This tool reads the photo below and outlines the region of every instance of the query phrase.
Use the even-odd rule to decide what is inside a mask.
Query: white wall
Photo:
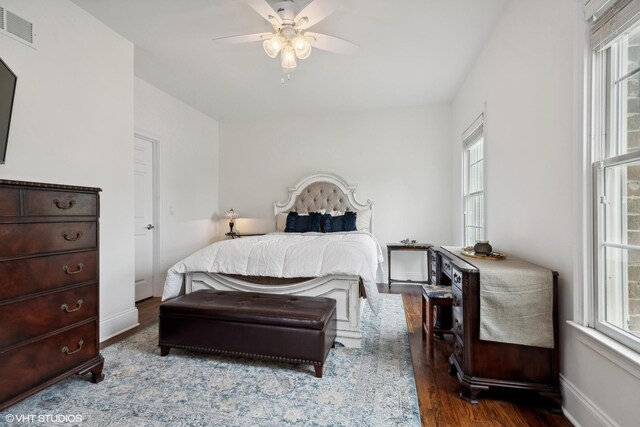
[[[580,38],[581,0],[517,0],[509,4],[484,49],[460,89],[453,103],[453,139],[452,178],[454,190],[460,187],[461,134],[482,110],[486,101],[487,205],[488,237],[497,249],[548,267],[560,272],[561,338],[561,365],[565,410],[574,421],[586,426],[616,423],[621,426],[636,425],[640,415],[640,380],[579,341],[577,331],[563,320],[573,319],[574,289],[582,286],[579,270],[574,270],[574,259],[581,259],[578,225],[581,219],[578,203],[582,183],[578,182],[579,132],[581,112],[578,100],[582,90],[579,74]],[[461,212],[461,199],[456,197],[451,205],[455,220],[453,233],[458,244],[462,241],[462,225],[456,212]]]
[[[135,131],[157,140],[159,174],[158,178],[159,214],[155,237],[159,239],[159,258],[156,266],[154,292],[155,296],[161,296],[167,270],[176,262],[212,242],[217,234],[218,198],[218,122],[158,89],[139,78],[135,78]]]
[[[439,244],[450,242],[451,218],[449,214],[450,198],[450,107],[442,105],[428,107],[385,110],[316,116],[301,116],[248,121],[222,121],[220,128],[220,207],[222,212],[234,207],[241,217],[237,224],[238,231],[274,230],[275,226],[273,215],[273,202],[286,200],[288,188],[305,176],[317,172],[332,172],[357,185],[361,199],[375,201],[375,233],[386,255],[385,243],[398,241],[406,237]],[[394,255],[394,278],[421,278],[426,268],[423,258],[414,253]],[[264,218],[266,223],[241,218]],[[228,231],[226,222],[222,221],[221,231]]]
[[[0,165],[0,178],[99,187],[103,190],[101,194],[100,272],[101,290],[100,300],[101,338],[109,336],[138,323],[133,298],[133,152],[131,137],[133,130],[133,45],[67,0],[2,0],[2,6],[35,24],[38,40],[38,50],[33,49],[4,36],[0,36],[0,55],[19,77],[5,165]]]

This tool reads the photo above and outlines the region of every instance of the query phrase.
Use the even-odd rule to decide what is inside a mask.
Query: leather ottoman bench
[[[278,361],[314,364],[316,377],[322,377],[323,366],[330,349],[334,346],[337,328],[335,299],[329,298],[266,294],[250,292],[200,290],[160,304],[159,341],[162,356],[166,356],[172,347],[190,350],[211,352],[246,357],[255,357]]]

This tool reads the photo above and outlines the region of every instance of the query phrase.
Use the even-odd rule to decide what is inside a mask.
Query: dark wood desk
[[[494,387],[536,390],[540,395],[550,398],[554,403],[553,409],[559,409],[561,405],[559,382],[558,300],[558,273],[553,271],[553,314],[554,348],[545,348],[481,340],[479,336],[480,328],[480,271],[472,264],[473,260],[464,259],[442,247],[437,252],[438,261],[437,278],[440,285],[451,284],[453,293],[453,315],[454,351],[449,360],[451,373],[456,374],[462,389],[460,397],[476,404],[478,393]]]
[[[430,283],[428,275],[426,280],[421,281],[411,280],[407,280],[393,279],[391,276],[391,255],[393,251],[421,251],[427,254],[428,249],[434,245],[427,243],[417,243],[412,245],[408,245],[396,243],[387,243],[388,259],[388,286],[390,290],[392,282],[415,283],[424,284],[428,284]]]

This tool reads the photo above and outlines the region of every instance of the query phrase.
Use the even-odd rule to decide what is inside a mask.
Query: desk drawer
[[[97,270],[98,256],[96,251],[84,252],[40,257],[0,262],[0,302],[4,300],[34,293],[55,289],[65,286],[98,280]]]
[[[96,322],[90,322],[8,351],[0,351],[0,402],[4,402],[81,365],[98,355]]]
[[[0,349],[17,344],[23,341],[82,321],[97,316],[97,285],[94,284],[60,291],[55,293],[0,306]]]
[[[15,189],[5,188],[0,188],[0,216],[18,216],[20,212],[19,205],[19,190]]]
[[[452,286],[451,289],[452,289],[453,301],[452,303],[453,307],[456,307],[461,309],[462,311],[464,302],[463,301],[463,295],[461,290],[455,286]]]
[[[454,351],[453,353],[458,362],[460,366],[463,370],[465,369],[464,360],[464,346],[462,342],[458,338],[454,336]]]
[[[452,274],[451,276],[452,280],[452,284],[456,287],[460,289],[462,289],[462,273],[453,266],[451,268]]]
[[[40,190],[24,190],[24,215],[29,216],[61,216],[74,215],[95,216],[97,212],[97,195],[93,194]]]
[[[464,341],[464,329],[463,312],[460,307],[453,307],[452,309],[453,325],[452,329],[453,329],[455,335],[462,341]]]
[[[23,256],[44,253],[82,249],[92,249],[96,247],[97,237],[97,228],[95,222],[70,222],[66,223],[41,223],[19,224],[0,224],[0,240],[2,244],[0,248],[0,258]]]
[[[450,260],[444,257],[441,258],[442,266],[442,272],[448,276],[450,279],[452,275],[452,266]]]

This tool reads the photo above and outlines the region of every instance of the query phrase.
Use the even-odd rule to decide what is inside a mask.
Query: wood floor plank
[[[534,393],[523,391],[492,391],[481,396],[478,404],[471,404],[461,399],[458,394],[460,390],[456,377],[448,374],[448,358],[452,351],[452,336],[447,336],[442,340],[436,340],[433,360],[429,358],[426,343],[422,342],[421,329],[421,294],[420,287],[415,285],[395,285],[389,291],[386,284],[379,284],[379,288],[382,293],[402,294],[409,338],[420,413],[423,426],[502,427],[538,426],[561,427],[571,426],[570,422],[561,414],[552,414],[547,410],[548,402]],[[140,326],[102,343],[101,348],[122,340],[158,322],[160,298],[150,298],[137,304]]]

